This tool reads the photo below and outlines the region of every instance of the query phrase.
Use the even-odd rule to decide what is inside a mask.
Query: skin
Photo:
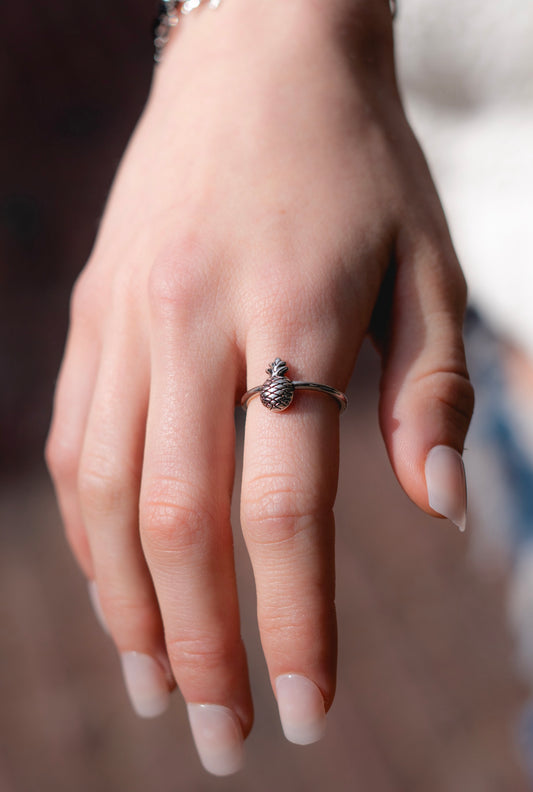
[[[69,336],[58,383],[47,455],[70,545],[87,579],[96,581],[104,614],[117,648],[168,659],[185,701],[225,705],[236,713],[247,736],[253,722],[245,650],[241,641],[229,515],[234,465],[234,408],[245,389],[265,381],[265,367],[278,355],[289,362],[289,376],[346,388],[364,337],[370,332],[383,357],[380,423],[392,466],[403,488],[418,506],[431,514],[424,474],[426,454],[437,444],[462,450],[473,406],[461,335],[466,289],[437,196],[421,152],[406,121],[395,83],[390,12],[386,2],[333,0],[325,14],[322,3],[304,0],[281,4],[263,0],[227,0],[216,13],[201,10],[190,15],[175,32],[156,75],[149,100],[120,165],[91,257],[74,288]],[[273,416],[254,399],[247,413],[241,511],[242,527],[255,573],[260,631],[271,679],[290,672],[305,675],[319,686],[328,710],[334,696],[336,655],[333,506],[337,487],[339,414],[335,400],[301,392],[289,411]]]

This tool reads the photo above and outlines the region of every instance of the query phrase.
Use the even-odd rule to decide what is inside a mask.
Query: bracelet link
[[[179,14],[187,15],[202,5],[206,4],[209,8],[214,9],[218,8],[221,4],[222,0],[192,0],[161,0],[158,15],[154,25],[154,60],[157,64],[161,61],[164,48],[168,41],[171,29],[177,25],[179,21]]]

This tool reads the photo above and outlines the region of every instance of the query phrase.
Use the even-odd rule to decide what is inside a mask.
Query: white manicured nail
[[[432,448],[426,459],[425,472],[429,504],[436,512],[449,519],[463,532],[466,527],[466,516],[467,496],[465,470],[462,458],[458,451],[450,447],[441,445]]]
[[[282,726],[285,736],[291,742],[302,745],[314,743],[324,736],[326,725],[326,717],[323,697],[318,687],[309,678],[295,674],[287,674],[278,677],[275,682],[279,712]]]
[[[244,763],[244,751],[242,731],[239,720],[232,710],[221,705],[199,704],[188,704],[188,714],[192,732],[200,759],[205,769],[212,774],[219,776],[230,775],[240,770]]]
[[[126,686],[133,708],[139,716],[148,718],[158,716],[167,709],[170,695],[165,672],[158,662],[148,655],[135,652],[128,652],[121,655],[122,666]]]
[[[93,580],[88,583],[89,598],[91,603],[97,620],[105,633],[109,635],[109,629],[102,609],[97,587],[96,582]]]

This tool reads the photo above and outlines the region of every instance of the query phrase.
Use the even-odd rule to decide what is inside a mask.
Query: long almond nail
[[[165,672],[158,662],[148,655],[135,652],[128,652],[121,655],[122,666],[126,687],[133,707],[139,716],[148,718],[158,716],[167,709],[170,695]]]
[[[89,598],[91,603],[97,620],[105,633],[109,635],[109,629],[102,609],[97,587],[96,582],[93,580],[88,583]]]
[[[324,736],[326,725],[326,717],[323,697],[318,687],[309,678],[295,674],[287,674],[277,677],[275,684],[279,711],[282,727],[286,738],[293,743],[304,745],[314,743]]]
[[[429,504],[436,512],[449,519],[463,532],[466,527],[466,518],[467,496],[465,471],[462,458],[458,451],[448,446],[440,445],[431,449],[426,459],[425,468],[425,473]]]
[[[228,708],[220,705],[200,704],[188,704],[188,714],[192,732],[200,759],[205,769],[212,774],[219,776],[225,776],[235,773],[241,769],[244,763],[244,751],[242,730],[238,719],[234,712]]]

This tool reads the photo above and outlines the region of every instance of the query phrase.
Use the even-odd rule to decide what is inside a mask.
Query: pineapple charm
[[[294,384],[286,375],[288,368],[285,362],[277,357],[274,362],[266,369],[266,373],[270,375],[268,379],[263,383],[260,393],[260,397],[262,404],[270,410],[275,411],[282,411],[288,408],[293,400],[294,390]]]
[[[241,407],[246,410],[251,399],[260,396],[261,403],[270,411],[279,412],[286,410],[292,403],[295,390],[299,389],[325,394],[335,399],[341,412],[347,407],[347,399],[345,394],[333,387],[315,382],[290,380],[286,375],[288,370],[287,363],[278,357],[266,370],[269,377],[262,385],[253,387],[245,392],[241,399]]]

